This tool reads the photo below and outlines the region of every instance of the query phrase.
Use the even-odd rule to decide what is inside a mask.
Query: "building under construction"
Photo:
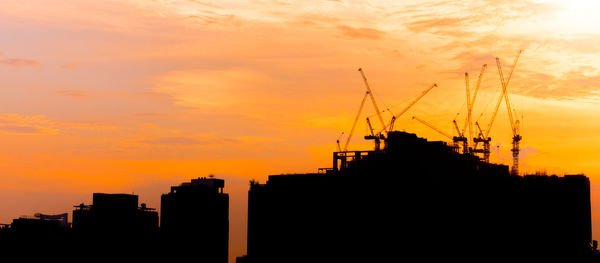
[[[389,132],[384,142],[386,146],[380,150],[347,152],[334,152],[333,168],[325,173],[309,174],[271,175],[265,184],[251,183],[249,197],[247,256],[237,259],[242,262],[382,262],[416,258],[420,261],[453,259],[487,261],[498,259],[516,260],[529,259],[567,258],[571,260],[587,260],[595,256],[595,249],[591,237],[590,183],[588,178],[582,175],[567,175],[563,177],[531,175],[523,176],[511,175],[508,166],[488,163],[475,156],[456,152],[452,146],[442,142],[432,142],[406,132]]]
[[[333,153],[332,167],[316,174],[271,175],[265,184],[251,183],[249,197],[247,255],[238,259],[242,262],[386,262],[408,259],[426,262],[434,260],[489,261],[501,259],[511,261],[560,259],[574,261],[599,260],[596,243],[591,236],[590,181],[583,175],[550,176],[542,175],[520,175],[519,170],[519,144],[522,139],[517,119],[510,104],[507,88],[521,52],[519,51],[506,78],[498,57],[496,61],[502,90],[485,131],[473,120],[472,113],[481,81],[487,66],[483,65],[472,93],[470,77],[465,73],[467,115],[461,130],[455,118],[453,122],[457,135],[451,136],[418,117],[413,118],[447,137],[452,142],[428,141],[413,134],[394,130],[394,123],[438,84],[433,84],[412,100],[386,123],[378,106],[363,70],[359,69],[366,89],[354,122],[343,148],[338,138],[338,151]],[[506,104],[512,131],[512,148],[513,162],[511,167],[490,162],[490,131],[503,100]],[[366,102],[370,98],[380,126],[377,130],[367,116],[366,122],[369,133],[363,138],[374,141],[374,150],[354,151],[347,149]]]

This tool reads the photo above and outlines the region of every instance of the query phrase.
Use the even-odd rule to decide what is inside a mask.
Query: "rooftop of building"
[[[211,177],[198,177],[200,178],[193,179],[189,182],[185,182],[177,186],[171,186],[171,193],[175,193],[182,190],[187,189],[209,189],[213,190],[217,192],[223,193],[224,184],[225,184],[223,179],[219,179]]]

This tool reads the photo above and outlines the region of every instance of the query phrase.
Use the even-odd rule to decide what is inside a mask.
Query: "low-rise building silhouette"
[[[73,207],[77,208],[73,211],[73,230],[77,233],[81,233],[103,235],[118,235],[118,236],[143,233],[148,234],[157,233],[158,229],[158,213],[151,208],[147,208],[145,204],[138,206],[138,195],[119,194],[93,193],[93,205],[84,205],[83,203]]]
[[[177,186],[171,187],[171,191],[161,196],[161,230],[162,236],[169,241],[165,246],[177,247],[179,251],[188,251],[194,254],[194,258],[201,262],[227,263],[228,257],[229,221],[229,195],[223,192],[224,180],[212,178],[198,178]]]
[[[31,235],[42,236],[63,235],[70,229],[70,225],[68,222],[68,215],[67,213],[55,215],[50,215],[38,213],[31,217],[21,217],[13,220],[11,224],[5,226],[3,232],[12,234],[13,235]]]

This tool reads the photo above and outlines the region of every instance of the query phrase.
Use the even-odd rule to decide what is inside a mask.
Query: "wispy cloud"
[[[216,145],[224,143],[235,143],[240,142],[236,139],[222,137],[209,134],[198,137],[165,137],[149,139],[139,141],[145,144],[164,145]]]
[[[16,58],[0,58],[0,64],[7,66],[19,68],[31,68],[40,67],[41,63],[35,60],[30,59]]]
[[[338,28],[346,37],[358,39],[369,39],[376,40],[384,38],[386,32],[372,28],[356,28],[348,26],[345,26],[341,25],[343,26],[338,26]]]
[[[0,130],[19,133],[37,133],[41,131],[38,128],[29,126],[0,126]]]
[[[88,98],[92,96],[93,96],[91,92],[84,90],[60,90],[56,92],[57,94],[74,98]]]
[[[196,139],[185,137],[166,137],[168,138],[164,138],[150,139],[140,141],[143,143],[151,144],[172,145],[194,145],[201,144],[205,143]]]

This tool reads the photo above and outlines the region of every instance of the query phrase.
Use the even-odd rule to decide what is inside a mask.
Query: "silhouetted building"
[[[236,257],[236,263],[246,263],[250,262],[247,256],[248,255],[242,255],[244,256],[240,256]]]
[[[385,262],[403,259],[417,259],[423,261],[456,259],[485,261],[501,259],[512,260],[560,258],[585,259],[592,254],[590,192],[589,179],[583,175],[551,176],[511,176],[507,166],[482,162],[476,156],[459,154],[442,142],[429,142],[412,134],[401,132],[390,132],[383,151],[334,152],[334,167],[325,174],[305,174],[271,175],[265,184],[251,183],[249,194],[247,256],[238,258],[239,262]]]
[[[147,208],[144,203],[138,208],[138,195],[93,193],[93,205],[87,205],[81,204],[74,207],[76,208],[73,212],[73,230],[77,233],[82,233],[100,235],[115,235],[120,236],[127,235],[144,234],[146,235],[158,232],[158,213],[151,208]]]
[[[70,226],[68,222],[68,214],[48,215],[38,213],[32,217],[21,217],[13,220],[11,224],[7,224],[0,226],[0,254],[5,258],[17,258],[27,260],[35,260],[32,256],[44,254],[47,255],[51,253],[55,255],[58,254],[66,256],[68,249],[73,248],[69,243]]]
[[[38,214],[33,217],[21,217],[13,220],[11,224],[6,226],[4,230],[6,232],[15,235],[25,235],[29,236],[34,235],[39,236],[60,235],[64,234],[69,230],[70,226],[68,222],[68,215],[67,213],[55,215]]]
[[[228,259],[229,215],[229,196],[223,192],[224,180],[211,178],[191,179],[191,182],[171,187],[170,193],[161,195],[161,233],[169,242],[164,245],[178,247],[180,251],[188,251],[194,254],[194,258],[201,262],[227,263]]]

